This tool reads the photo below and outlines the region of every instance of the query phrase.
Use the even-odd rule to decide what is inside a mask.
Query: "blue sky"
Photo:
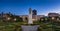
[[[2,12],[6,13],[11,12],[12,14],[21,15],[27,15],[29,11],[28,11],[31,6],[32,10],[35,9],[37,10],[37,14],[40,15],[46,15],[50,12],[52,12],[59,13],[60,15],[60,0],[0,0],[0,14]]]

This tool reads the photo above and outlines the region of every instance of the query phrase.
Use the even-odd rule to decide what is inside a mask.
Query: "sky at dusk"
[[[0,0],[0,14],[2,12],[6,13],[11,12],[12,14],[21,15],[28,15],[29,10],[28,12],[29,8],[32,8],[32,10],[35,9],[37,10],[37,14],[40,15],[47,15],[49,12],[58,13],[60,14],[60,0]]]

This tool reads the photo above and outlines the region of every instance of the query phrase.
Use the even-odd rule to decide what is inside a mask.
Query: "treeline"
[[[7,13],[2,13],[4,12],[0,13],[0,20],[4,22],[16,22],[20,21],[21,23],[23,20],[23,18],[22,18],[17,15],[9,13],[11,12]]]

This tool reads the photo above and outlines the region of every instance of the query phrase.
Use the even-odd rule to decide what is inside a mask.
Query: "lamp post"
[[[18,19],[14,18],[14,22],[15,21]]]
[[[12,18],[8,17],[7,20],[10,20]]]
[[[56,18],[52,17],[52,20]]]

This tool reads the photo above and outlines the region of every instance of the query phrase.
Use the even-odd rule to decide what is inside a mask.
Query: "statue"
[[[32,10],[33,9],[29,8],[29,13],[28,18],[29,16],[28,24],[33,24],[32,17]]]
[[[33,25],[33,26],[29,24],[33,24],[32,17],[32,10],[33,9],[29,8],[29,13],[28,18],[29,16],[28,25],[21,25],[22,31],[37,31],[39,26],[40,25]]]

